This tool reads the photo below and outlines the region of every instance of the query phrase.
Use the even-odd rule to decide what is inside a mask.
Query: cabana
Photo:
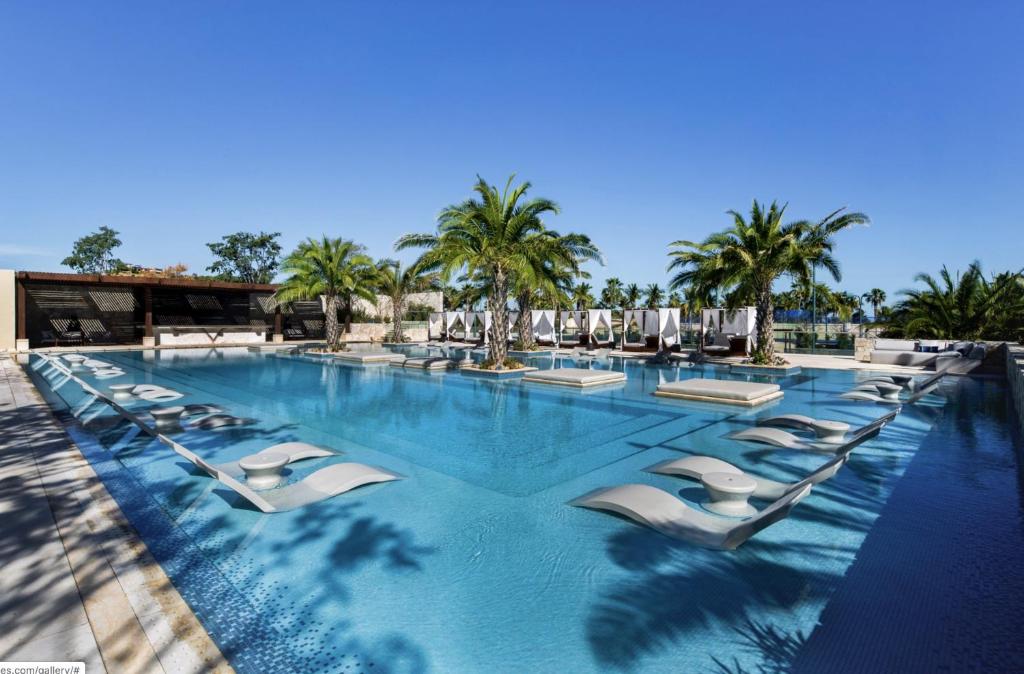
[[[555,325],[555,310],[531,310],[531,329],[534,341],[539,345],[548,346],[553,346],[557,345]]]
[[[477,344],[484,345],[489,344],[489,336],[493,314],[489,311],[477,311],[475,312],[467,312],[466,317],[466,341],[476,342]]]
[[[431,312],[428,317],[428,341],[445,341],[446,337],[445,330],[445,314],[442,312]]]
[[[463,340],[467,335],[466,312],[460,311],[447,311],[444,316],[446,341]],[[461,329],[462,337],[458,336]]]
[[[597,348],[614,346],[614,336],[612,328],[612,318],[610,309],[593,309],[587,311],[587,325],[589,329],[589,341]],[[598,339],[598,333],[607,330],[607,339]]]
[[[590,337],[587,324],[588,312],[580,310],[560,311],[559,338],[559,344],[563,346],[566,345],[565,333],[568,329],[575,337],[574,341],[571,337],[569,344],[573,345],[588,346]]]
[[[507,337],[509,342],[514,342],[520,337],[518,329],[518,324],[520,313],[519,311],[507,311],[508,327],[508,335]]]
[[[622,349],[628,351],[647,351],[678,350],[681,343],[680,312],[679,308],[664,308],[660,309],[633,309],[624,311]]]
[[[756,307],[742,307],[734,310],[719,308],[707,308],[701,310],[701,337],[702,343],[708,333],[713,333],[716,338],[716,345],[725,346],[728,336],[742,337],[747,339],[746,352],[756,346],[756,320],[757,312]],[[720,339],[719,334],[725,337]]]

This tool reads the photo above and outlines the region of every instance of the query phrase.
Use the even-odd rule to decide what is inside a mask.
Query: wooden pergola
[[[78,286],[131,288],[141,290],[144,321],[143,333],[146,338],[153,338],[153,289],[173,289],[187,292],[274,293],[278,286],[273,284],[236,283],[223,281],[186,278],[174,278],[93,274],[75,274],[21,271],[16,274],[15,284],[16,288],[16,338],[20,340],[27,339],[27,284],[43,284],[58,287]],[[283,333],[282,306],[276,305],[274,313],[273,334],[278,335]]]

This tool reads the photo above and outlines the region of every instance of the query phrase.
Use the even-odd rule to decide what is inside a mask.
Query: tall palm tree
[[[321,240],[311,238],[300,243],[297,247],[282,263],[282,271],[288,277],[275,293],[275,300],[280,303],[323,297],[325,302],[325,329],[328,350],[337,350],[340,336],[338,318],[339,304],[346,313],[346,329],[350,329],[353,301],[359,297],[375,303],[376,267],[360,245],[340,238],[331,238],[324,235]]]
[[[531,313],[537,299],[548,306],[559,306],[567,303],[562,299],[570,293],[575,279],[590,278],[590,274],[579,268],[585,260],[600,260],[600,253],[587,236],[579,234],[569,234],[562,236],[548,229],[543,233],[550,237],[563,249],[556,255],[552,256],[549,251],[543,251],[544,257],[532,260],[528,268],[514,276],[512,285],[514,297],[519,310],[518,327],[519,341],[517,348],[531,350],[534,346]]]
[[[685,301],[683,295],[679,291],[675,291],[670,293],[666,302],[668,308],[681,308]]]
[[[577,310],[582,310],[592,306],[594,302],[591,285],[587,283],[577,283],[572,289],[571,299],[573,304]]]
[[[656,284],[651,283],[645,288],[646,304],[648,309],[658,309],[664,300],[664,291]]]
[[[432,279],[423,274],[415,266],[403,268],[400,262],[390,259],[382,259],[377,264],[377,288],[380,294],[388,298],[391,306],[392,320],[392,333],[391,338],[396,342],[404,341],[403,319],[408,307],[408,297],[415,293],[422,292],[430,286]]]
[[[606,280],[604,289],[601,292],[601,302],[605,308],[612,309],[621,308],[624,296],[622,281],[616,277],[611,277]]]
[[[757,308],[756,325],[757,342],[752,361],[762,364],[775,362],[773,326],[773,283],[782,276],[788,275],[801,282],[810,282],[814,267],[822,267],[838,281],[841,277],[838,261],[832,256],[835,233],[854,225],[868,222],[868,217],[860,213],[848,213],[843,209],[836,210],[817,223],[806,221],[782,223],[786,208],[773,201],[766,212],[755,199],[748,220],[739,212],[728,211],[734,222],[728,229],[711,235],[702,242],[676,241],[671,244],[669,271],[676,271],[669,284],[671,289],[692,285],[701,293],[715,289],[727,290],[726,305],[734,308],[752,297]]]
[[[637,308],[640,302],[642,295],[642,291],[638,284],[632,283],[625,287],[624,291],[623,304],[624,308]]]
[[[990,333],[991,327],[1006,315],[1021,315],[1024,311],[1024,297],[1016,302],[1007,302],[1013,295],[1022,273],[1000,275],[991,282],[986,279],[979,262],[974,260],[963,274],[954,274],[945,266],[940,270],[938,279],[924,272],[915,275],[915,281],[924,284],[925,288],[900,291],[904,297],[893,310],[893,322],[901,328],[906,337],[928,337],[942,339],[978,339]]]
[[[396,244],[397,249],[426,248],[416,264],[424,272],[437,272],[446,277],[463,270],[472,278],[480,278],[488,289],[487,306],[493,314],[489,344],[489,362],[498,370],[514,365],[507,359],[508,311],[509,293],[516,276],[533,274],[538,260],[555,260],[568,267],[590,254],[573,239],[567,240],[545,229],[543,215],[559,213],[556,202],[543,198],[527,199],[526,195],[531,186],[528,181],[513,187],[513,175],[507,182],[503,191],[479,178],[473,188],[477,196],[447,207],[439,214],[437,230],[434,234],[406,234]]]
[[[872,306],[872,316],[875,321],[877,319],[879,308],[886,300],[886,294],[882,289],[874,288],[862,295],[862,298]]]

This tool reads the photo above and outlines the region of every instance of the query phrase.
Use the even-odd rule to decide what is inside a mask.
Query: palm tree
[[[556,255],[550,255],[551,251],[544,251],[545,257],[533,260],[531,265],[513,278],[513,292],[519,312],[518,327],[519,341],[517,348],[530,351],[534,347],[531,312],[537,300],[548,306],[560,306],[568,303],[567,297],[571,291],[574,279],[590,278],[590,274],[582,270],[580,266],[584,260],[600,260],[600,253],[587,236],[579,234],[569,234],[562,236],[550,230],[545,230],[545,235],[551,237],[555,245],[563,247]]]
[[[683,295],[679,292],[673,292],[669,294],[666,304],[669,308],[680,308],[685,302]]]
[[[616,277],[611,277],[606,280],[605,286],[601,293],[601,302],[605,308],[612,309],[621,308],[624,298],[623,285],[620,279]]]
[[[550,260],[569,268],[596,251],[578,245],[578,239],[559,236],[545,228],[542,218],[546,214],[560,212],[554,201],[543,198],[526,199],[531,183],[525,182],[513,187],[513,175],[502,192],[479,177],[473,189],[478,196],[447,207],[439,214],[437,230],[435,234],[406,234],[395,245],[400,250],[413,247],[426,249],[416,264],[423,272],[438,272],[446,278],[463,269],[470,278],[479,278],[488,290],[487,304],[493,316],[489,343],[489,362],[496,370],[516,365],[507,360],[508,310],[509,291],[518,276],[527,277],[536,272],[539,261]]]
[[[623,300],[624,308],[635,308],[639,305],[642,295],[642,291],[638,285],[634,283],[632,283],[625,287]]]
[[[648,309],[656,309],[661,305],[664,299],[664,291],[656,284],[650,284],[645,288],[646,304]]]
[[[862,298],[872,306],[872,316],[874,320],[877,320],[879,308],[886,300],[886,294],[882,289],[874,288],[862,295]]]
[[[1000,275],[990,282],[985,278],[979,261],[973,261],[964,274],[953,275],[945,265],[936,278],[926,273],[918,273],[914,280],[925,285],[925,289],[912,289],[900,291],[905,298],[895,306],[892,320],[907,337],[928,337],[942,339],[960,339],[975,340],[991,333],[992,325],[1009,315],[1020,316],[1024,311],[1024,298],[1006,301],[1014,296],[1022,273]]]
[[[414,266],[403,268],[398,261],[390,259],[383,259],[377,263],[377,284],[379,293],[389,299],[391,307],[392,319],[392,339],[396,342],[404,341],[403,319],[408,307],[408,298],[411,294],[421,292],[430,286],[432,279],[425,276]]]
[[[325,235],[319,241],[311,238],[300,243],[297,247],[282,263],[282,272],[289,276],[275,293],[275,300],[280,303],[323,297],[325,302],[325,329],[328,350],[336,350],[340,339],[338,317],[339,302],[346,313],[346,329],[350,329],[353,302],[357,296],[372,302],[376,301],[374,290],[376,269],[371,258],[364,254],[362,246],[340,238],[330,238]]]
[[[831,213],[818,223],[799,221],[786,224],[782,222],[786,208],[773,201],[766,212],[755,199],[748,222],[740,212],[728,211],[733,220],[731,228],[710,236],[701,243],[681,240],[671,243],[669,270],[677,271],[670,283],[671,290],[692,284],[700,294],[716,289],[727,290],[726,305],[733,308],[752,298],[757,308],[756,325],[757,342],[753,356],[754,363],[766,364],[775,362],[773,326],[773,283],[782,276],[789,275],[799,282],[810,283],[814,267],[822,266],[837,280],[841,279],[839,264],[832,255],[835,234],[853,225],[868,222],[868,217],[860,213],[847,213],[840,209]]]
[[[586,283],[578,283],[572,289],[571,301],[577,310],[583,310],[593,305],[594,299],[591,285]]]

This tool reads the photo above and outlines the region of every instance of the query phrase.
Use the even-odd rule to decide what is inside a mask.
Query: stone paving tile
[[[0,514],[5,522],[0,537],[0,659],[70,660],[85,661],[89,672],[181,672],[232,671],[223,656],[143,544],[77,447],[71,442],[23,371],[0,353]]]

